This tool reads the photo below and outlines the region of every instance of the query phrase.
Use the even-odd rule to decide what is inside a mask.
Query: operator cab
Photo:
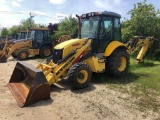
[[[35,49],[39,48],[45,44],[51,44],[51,41],[49,31],[50,33],[49,28],[34,28],[29,30],[32,31],[30,33],[30,37],[28,38],[32,39],[33,48],[37,48]]]
[[[111,41],[116,40],[121,41],[121,32],[120,21],[121,15],[118,14],[113,12],[105,11],[103,12],[93,12],[81,15],[80,18],[81,27],[80,28],[80,37],[83,38],[91,38],[93,39],[92,48],[93,53],[104,53],[106,47]]]

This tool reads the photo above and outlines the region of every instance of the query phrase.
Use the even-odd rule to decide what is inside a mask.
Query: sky
[[[133,9],[134,5],[138,2],[142,2],[145,0],[0,0],[0,30],[4,27],[10,27],[14,25],[19,25],[21,20],[26,19],[30,17],[30,12],[33,17],[33,20],[38,24],[44,24],[48,25],[50,23],[57,23],[66,17],[70,15],[75,15],[75,14],[79,15],[90,12],[106,11],[110,11],[119,13],[122,17],[122,19],[124,18],[128,18],[129,20],[129,15],[126,13],[130,10]],[[149,4],[151,3],[156,9],[156,10],[160,9],[160,0],[147,0],[148,5]]]

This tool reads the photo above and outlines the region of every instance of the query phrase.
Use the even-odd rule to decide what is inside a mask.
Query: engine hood
[[[66,41],[59,44],[54,47],[54,49],[64,49],[70,47],[74,48],[78,48],[82,46],[86,41],[88,39],[73,39]]]
[[[54,47],[54,51],[62,51],[61,55],[59,56],[62,58],[66,57],[68,55],[76,49],[82,48],[81,47],[86,43],[87,39],[84,38],[82,39],[73,39],[63,42],[59,44]]]

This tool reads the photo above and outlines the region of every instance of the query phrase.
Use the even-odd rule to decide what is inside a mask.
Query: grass
[[[97,84],[106,84],[106,87],[117,90],[121,92],[130,94],[134,98],[136,99],[135,104],[140,107],[138,108],[143,111],[150,110],[154,110],[152,111],[156,112],[160,111],[160,71],[159,73],[160,67],[160,62],[156,61],[149,60],[145,60],[144,63],[138,64],[135,63],[135,59],[133,58],[131,58],[130,63],[129,73],[121,78],[112,78],[107,76],[106,73],[100,74],[96,74],[92,75],[94,76],[93,82]]]
[[[130,61],[129,73],[124,76],[120,78],[115,78],[107,76],[107,73],[97,74],[93,74],[93,82],[98,83],[105,83],[114,85],[121,85],[123,86],[127,84],[132,84],[140,86],[146,89],[151,89],[156,91],[160,93],[160,71],[159,73],[160,66],[160,62],[156,61],[145,61],[145,62],[140,64],[136,64],[134,59],[132,57]],[[98,82],[97,80],[98,78]]]
[[[135,84],[141,84],[144,88],[149,89],[155,90],[160,93],[160,71],[159,73],[160,66],[160,62],[156,61],[150,61],[148,60],[141,64],[135,65],[137,64],[135,64],[133,59],[131,59],[131,64],[130,71],[138,76],[138,78],[135,82]]]

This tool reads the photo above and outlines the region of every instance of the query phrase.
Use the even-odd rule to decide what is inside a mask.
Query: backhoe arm
[[[136,59],[136,63],[138,63],[143,62],[143,58],[144,58],[148,50],[151,46],[153,42],[154,38],[153,40],[153,37],[143,37],[135,36],[131,41],[130,40],[128,44],[127,42],[128,52],[130,55],[134,53],[134,52],[140,48],[140,50],[138,54]]]

